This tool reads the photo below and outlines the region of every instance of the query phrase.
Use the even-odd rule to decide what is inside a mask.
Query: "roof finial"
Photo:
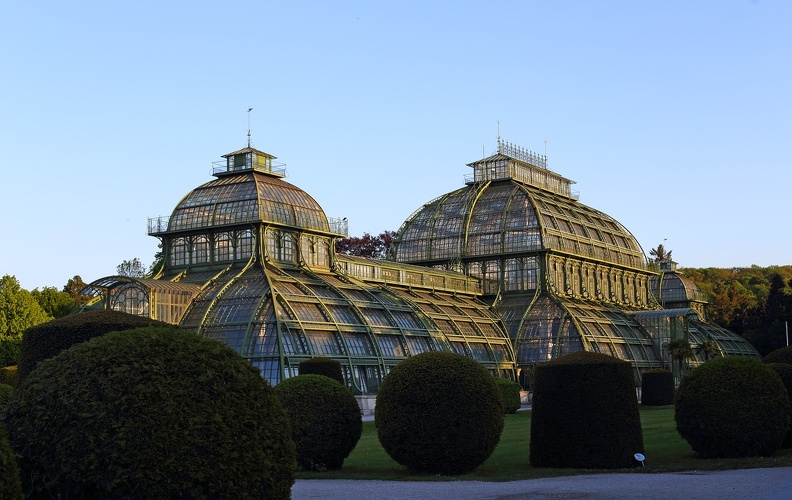
[[[247,135],[248,139],[247,144],[248,147],[251,147],[251,139],[250,120],[250,112],[254,109],[251,107],[249,107],[247,112],[248,114],[248,131]]]
[[[502,152],[501,149],[500,126],[499,121],[498,119],[497,122],[497,152],[500,153]]]

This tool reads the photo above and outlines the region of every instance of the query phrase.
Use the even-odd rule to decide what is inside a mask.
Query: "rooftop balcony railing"
[[[263,165],[255,165],[251,166],[247,165],[238,166],[228,165],[227,161],[223,160],[224,161],[218,161],[212,162],[212,175],[251,170],[278,175],[281,177],[287,177],[287,172],[285,164],[272,164],[269,168]]]
[[[222,219],[216,214],[211,224],[195,222],[194,224],[189,224],[181,225],[175,230],[187,230],[201,228],[227,226],[225,225],[248,223],[254,223],[262,220],[260,215],[254,212],[248,212],[243,216],[235,216]],[[161,235],[171,230],[170,226],[171,216],[160,216],[148,218],[147,235]],[[348,237],[348,222],[346,218],[339,218],[327,217],[329,231],[336,234]],[[297,224],[307,224],[307,227],[316,227],[307,220],[298,220]]]

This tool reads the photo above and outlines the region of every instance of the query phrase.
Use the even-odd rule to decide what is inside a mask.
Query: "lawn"
[[[441,480],[467,480],[504,481],[586,473],[609,472],[604,470],[535,468],[529,465],[530,411],[521,411],[516,414],[505,416],[505,426],[500,442],[490,458],[472,473],[462,476],[450,476],[412,475],[402,466],[393,461],[385,452],[378,441],[374,422],[364,422],[362,437],[340,471],[317,473],[300,472],[296,476],[301,479],[362,479],[434,481]],[[675,427],[673,406],[654,408],[641,408],[641,417],[645,449],[645,468],[621,469],[616,472],[642,472],[646,473],[691,470],[714,470],[765,467],[792,466],[792,450],[783,450],[770,457],[731,459],[697,459],[690,447],[678,434]]]

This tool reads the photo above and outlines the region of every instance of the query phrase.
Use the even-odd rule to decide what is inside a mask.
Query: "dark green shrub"
[[[149,326],[169,326],[165,323],[138,316],[111,310],[93,310],[60,318],[29,328],[24,332],[19,355],[18,378],[23,381],[42,360],[50,358],[73,345],[86,341],[113,331],[120,331]]]
[[[259,372],[230,348],[192,333],[170,328],[153,327],[112,333],[81,343],[42,363],[19,386],[2,415],[13,448],[20,457],[24,489],[28,495],[63,498],[288,498],[294,480],[295,454],[288,419],[273,389],[261,378]]]
[[[521,402],[520,392],[521,388],[519,384],[510,380],[502,378],[496,378],[495,381],[500,393],[502,401],[504,413],[513,414],[517,412],[520,408],[522,403]]]
[[[0,368],[0,383],[16,386],[18,368],[15,364],[14,366],[9,366]]]
[[[408,358],[396,365],[384,379],[377,396],[375,411],[375,422],[379,440],[386,452],[397,462],[413,472],[450,475],[471,472],[489,457],[499,441],[504,424],[503,409],[495,380],[481,364],[466,356],[449,352],[427,352]]]
[[[691,446],[698,455],[705,458],[715,458],[769,455],[780,447],[789,427],[790,401],[781,379],[771,367],[757,360],[739,357],[724,357],[711,360],[696,368],[684,378],[677,391],[675,407],[675,419],[678,432]]]
[[[630,363],[603,354],[580,351],[537,366],[534,372],[534,389],[531,425],[530,462],[535,467],[593,468],[621,468],[640,465],[634,458],[635,452],[643,452],[643,439],[632,367]]]
[[[19,357],[20,348],[22,340],[22,334],[17,334],[15,335],[0,335],[0,367],[15,365],[17,365]]]
[[[293,440],[296,446],[297,464],[301,469],[318,471],[340,469],[344,461],[355,447],[362,433],[362,419],[359,405],[350,391],[337,381],[325,376],[308,374],[295,377],[285,380],[276,386],[275,390],[290,420]]]
[[[787,394],[792,402],[792,364],[780,363],[767,363],[779,376],[787,391]],[[792,448],[792,414],[790,414],[791,423],[783,442],[782,443],[781,448],[785,449],[788,448]]]
[[[21,500],[23,496],[19,469],[5,429],[0,425],[0,499]]]
[[[6,384],[0,383],[0,410],[2,410],[11,399],[13,395],[14,391],[14,387],[10,385]]]
[[[675,390],[674,377],[672,372],[668,370],[659,368],[645,371],[642,375],[641,404],[645,406],[664,406],[674,404]]]
[[[340,362],[331,358],[317,357],[301,362],[299,365],[299,374],[304,375],[313,374],[326,376],[339,382],[344,386],[345,382],[343,376]]]
[[[792,365],[792,346],[786,346],[770,352],[762,359],[766,363],[783,363]]]

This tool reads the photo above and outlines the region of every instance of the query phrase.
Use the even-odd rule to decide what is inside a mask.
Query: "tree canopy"
[[[728,328],[746,338],[763,355],[775,349],[786,345],[786,322],[792,319],[792,265],[763,267],[755,266],[747,268],[685,268],[681,271],[690,279],[706,294],[712,298],[712,304],[708,310],[709,318],[714,322]]]
[[[7,335],[15,335],[20,334],[29,327],[51,320],[52,318],[39,304],[30,292],[23,289],[15,276],[5,275],[0,279],[0,334]]]
[[[116,274],[120,276],[139,278],[144,276],[147,274],[147,270],[145,266],[138,257],[136,257],[131,260],[125,260],[117,266]]]
[[[656,248],[650,249],[650,255],[654,257],[654,262],[659,263],[659,262],[671,260],[672,256],[672,251],[665,249],[663,244],[659,244]]]
[[[348,237],[337,240],[335,248],[337,253],[365,257],[375,259],[382,259],[386,258],[396,232],[387,230],[374,237],[365,231],[361,237]]]

